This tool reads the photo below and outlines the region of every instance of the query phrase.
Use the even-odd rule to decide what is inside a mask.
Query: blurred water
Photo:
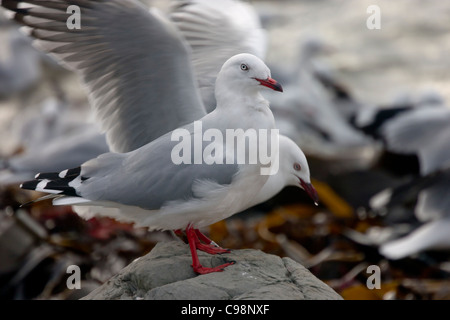
[[[433,89],[443,95],[446,101],[450,101],[450,58],[450,5],[450,1],[390,0],[336,0],[298,1],[252,1],[264,17],[269,34],[270,47],[267,58],[268,62],[276,62],[286,64],[295,62],[299,41],[309,36],[317,36],[333,45],[338,51],[329,57],[330,61],[339,71],[339,75],[361,101],[369,103],[387,103],[399,95],[414,95],[423,90]],[[366,26],[366,21],[371,14],[366,13],[368,6],[378,4],[381,14],[381,30],[369,30]]]

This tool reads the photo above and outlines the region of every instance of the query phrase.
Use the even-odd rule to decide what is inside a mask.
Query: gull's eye
[[[299,171],[301,170],[301,165],[298,163],[294,163],[294,167],[293,165],[294,170]]]
[[[249,69],[249,67],[245,64],[241,64],[240,67],[241,70],[244,71],[248,71]]]

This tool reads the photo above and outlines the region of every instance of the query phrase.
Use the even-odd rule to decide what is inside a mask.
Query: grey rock
[[[311,274],[306,268],[289,258],[283,258],[252,249],[234,250],[230,253],[219,255],[212,255],[198,251],[200,262],[206,267],[211,267],[232,261],[237,263],[228,267],[222,272],[201,275],[197,275],[190,266],[192,262],[188,245],[180,242],[159,242],[150,253],[134,261],[102,285],[83,298],[87,300],[143,299],[154,300],[178,299],[197,300],[226,300],[230,299],[243,300],[259,299],[300,300],[333,300],[342,299],[334,290]]]

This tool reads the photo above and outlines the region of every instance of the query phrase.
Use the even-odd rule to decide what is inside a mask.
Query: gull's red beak
[[[276,91],[283,92],[283,89],[281,85],[275,80],[269,77],[270,78],[264,79],[260,79],[256,78],[254,79],[261,83],[260,84]]]
[[[307,183],[301,179],[299,178],[301,186],[314,202],[315,205],[318,206],[319,199],[318,194],[316,190],[311,183]]]

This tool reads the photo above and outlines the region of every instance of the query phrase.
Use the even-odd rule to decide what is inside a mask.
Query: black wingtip
[[[81,167],[77,167],[72,169],[67,170],[66,174],[65,174],[64,178],[69,179],[75,178],[79,176],[81,173]]]
[[[38,180],[30,180],[32,181],[27,181],[21,184],[20,187],[22,189],[32,190],[36,190],[36,188],[40,181]]]
[[[26,15],[28,11],[28,9],[24,8],[19,8],[19,1],[15,0],[1,0],[1,6],[7,9],[15,12],[18,13]]]
[[[43,179],[54,180],[59,178],[59,173],[53,172],[49,173],[38,173],[35,177],[35,179]]]

